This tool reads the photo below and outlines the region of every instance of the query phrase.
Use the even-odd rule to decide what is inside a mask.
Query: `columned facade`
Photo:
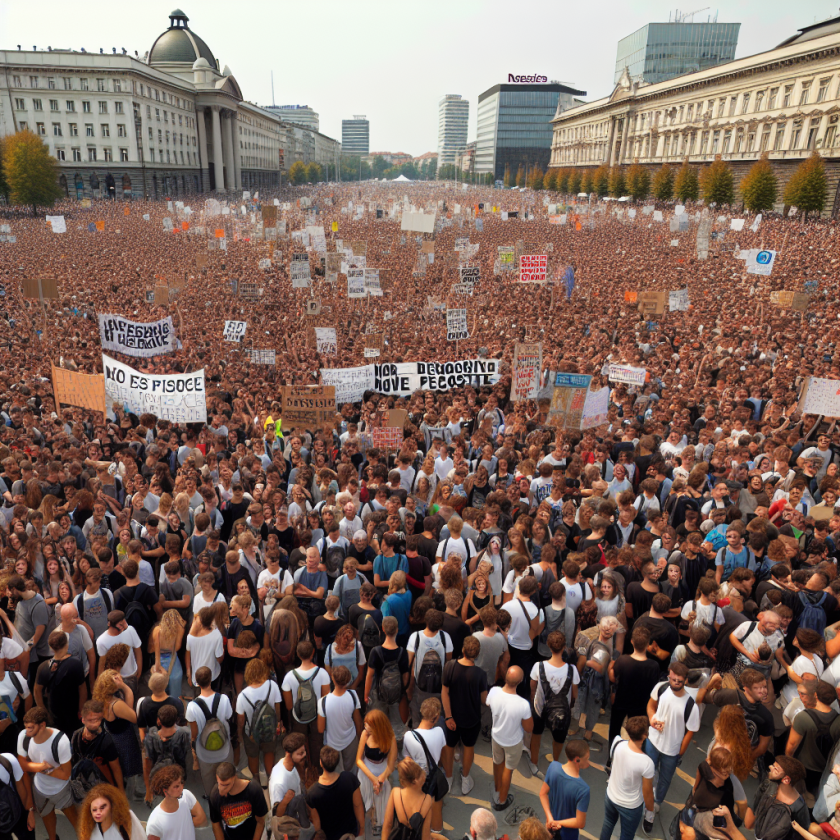
[[[210,187],[209,172],[208,150],[207,146],[206,109],[196,109],[196,118],[198,133],[198,140],[199,144],[198,151],[199,156],[200,174],[202,191],[209,191]]]
[[[235,112],[227,111],[224,114],[223,130],[224,136],[225,170],[227,186],[229,190],[237,190],[241,188],[236,182],[236,178],[234,158],[234,134]]]

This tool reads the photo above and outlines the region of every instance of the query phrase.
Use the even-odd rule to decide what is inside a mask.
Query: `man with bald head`
[[[513,770],[518,766],[521,756],[523,739],[526,732],[530,733],[533,729],[530,702],[517,694],[517,688],[523,679],[523,670],[518,666],[511,666],[506,673],[504,687],[493,686],[487,694],[486,705],[490,708],[492,716],[492,751],[495,792],[493,798],[493,808],[497,811],[507,810],[513,803],[513,797],[509,792]]]
[[[62,605],[60,612],[61,623],[59,629],[64,632],[68,640],[68,652],[71,657],[77,659],[83,668],[86,679],[92,670],[95,674],[95,655],[92,636],[87,625],[80,621],[77,608],[73,603]]]

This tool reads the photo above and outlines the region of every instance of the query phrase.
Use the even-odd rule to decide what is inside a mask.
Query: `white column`
[[[212,105],[212,112],[213,151],[214,159],[215,187],[217,192],[222,192],[226,190],[225,183],[223,165],[223,160],[222,139],[220,121],[220,106]]]
[[[203,177],[202,177],[204,170],[209,170],[208,162],[207,141],[205,119],[205,109],[196,109],[196,118],[198,133],[198,140],[199,146],[198,155],[200,171],[200,181],[202,189],[204,189]]]
[[[231,145],[234,164],[234,170],[236,189],[241,191],[242,187],[240,149],[237,114],[234,112],[231,118]]]
[[[231,129],[232,121],[230,112],[226,111],[224,123],[223,138],[223,144],[226,174],[226,183],[229,190],[236,190],[234,160],[232,144],[232,134]]]

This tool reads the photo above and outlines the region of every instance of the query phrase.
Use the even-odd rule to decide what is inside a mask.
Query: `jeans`
[[[644,748],[645,753],[652,759],[659,774],[654,797],[656,803],[661,804],[664,800],[680,759],[679,755],[668,755],[660,752],[651,742],[649,738],[645,740]]]
[[[619,840],[634,840],[636,830],[642,818],[644,803],[632,809],[616,805],[610,798],[608,794],[605,794],[605,814],[600,835],[600,840],[610,840],[614,828],[620,817],[621,827]]]

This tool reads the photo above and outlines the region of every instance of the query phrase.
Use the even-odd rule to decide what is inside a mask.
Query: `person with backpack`
[[[315,650],[311,642],[305,640],[299,642],[296,649],[297,656],[301,664],[286,673],[281,688],[283,698],[287,711],[291,714],[292,732],[301,734],[304,738],[304,743],[308,745],[309,762],[316,767],[322,744],[322,738],[317,726],[318,714],[317,704],[321,697],[329,693],[330,685],[330,677],[326,670],[316,665],[313,661]]]
[[[747,811],[743,827],[754,830],[756,838],[771,840],[786,840],[796,836],[793,822],[804,828],[809,826],[811,830],[819,827],[812,824],[810,812],[806,803],[798,790],[806,779],[806,769],[800,761],[787,755],[776,756],[768,771],[768,779],[777,785],[775,790],[768,790],[759,798],[754,810]]]
[[[404,758],[397,767],[400,784],[399,790],[395,788],[390,791],[381,828],[381,836],[394,840],[421,840],[429,836],[434,802],[432,797],[424,791],[425,774],[416,762],[409,758]]]
[[[200,693],[187,705],[185,717],[189,725],[192,743],[205,792],[209,799],[215,784],[215,773],[220,763],[230,760],[231,754],[230,722],[233,712],[229,698],[224,694],[215,692],[211,685],[211,670],[205,666],[198,669],[196,673],[196,685]]]
[[[237,840],[262,836],[268,811],[265,795],[256,777],[250,780],[237,778],[236,766],[225,760],[216,769],[216,782],[209,797],[209,816],[215,837],[222,836],[223,840]]]
[[[674,662],[669,665],[668,680],[657,684],[652,690],[647,708],[650,727],[644,749],[660,772],[656,787],[654,811],[658,811],[665,797],[680,760],[688,747],[695,732],[699,731],[701,722],[700,711],[694,699],[685,689],[688,668],[680,662]],[[649,836],[653,827],[654,812],[646,812],[642,827]]]
[[[350,541],[340,534],[340,524],[333,519],[326,528],[326,535],[317,541],[316,546],[320,555],[321,562],[329,580],[329,589],[332,590],[338,578],[342,575],[344,563],[350,548]]]
[[[327,648],[324,658],[325,668],[330,676],[335,668],[341,665],[347,667],[351,674],[350,689],[357,690],[364,684],[364,673],[366,669],[366,659],[363,645],[356,639],[356,631],[350,624],[345,624],[338,631],[332,644]]]
[[[36,707],[29,710],[24,717],[24,729],[19,733],[17,747],[18,762],[24,772],[33,774],[33,791],[34,807],[42,818],[50,840],[56,840],[56,811],[61,810],[75,830],[77,817],[70,784],[72,752],[69,737],[58,730],[47,727],[47,714],[44,709]]]
[[[101,587],[102,573],[100,569],[94,567],[89,569],[85,574],[86,588],[74,598],[73,603],[78,613],[78,618],[90,626],[96,639],[108,630],[107,615],[115,609],[115,595],[107,589]]]
[[[387,593],[391,576],[395,571],[401,571],[407,575],[409,571],[409,565],[407,557],[403,554],[395,553],[399,543],[399,537],[393,533],[387,533],[382,536],[381,553],[374,558],[373,577],[373,582],[379,591]]]
[[[454,513],[447,521],[448,535],[441,534],[442,538],[436,550],[436,556],[439,560],[446,561],[453,555],[458,555],[461,559],[462,568],[469,568],[471,560],[478,554],[473,540],[463,535],[463,531],[465,526],[462,518]]]
[[[359,590],[360,598],[359,603],[350,607],[349,612],[349,623],[357,629],[359,640],[363,646],[366,658],[368,658],[372,649],[382,643],[383,637],[381,630],[383,615],[380,609],[374,607],[374,599],[378,597],[376,587],[371,583],[364,583]]]
[[[719,549],[715,558],[715,576],[718,584],[729,579],[733,571],[738,568],[745,568],[754,572],[756,567],[755,556],[750,548],[744,544],[743,525],[739,522],[730,524],[726,532],[727,545]]]
[[[758,614],[758,620],[743,623],[732,631],[729,637],[730,643],[737,652],[737,657],[732,672],[736,676],[742,673],[744,669],[751,668],[760,672],[769,680],[773,664],[774,658],[780,662],[785,651],[783,635],[780,630],[782,620],[778,614],[770,609]]]
[[[114,786],[124,793],[124,782],[119,760],[119,753],[111,735],[103,727],[103,704],[95,700],[88,700],[82,708],[81,715],[82,727],[76,730],[71,737],[72,762],[71,783],[75,803],[81,802],[92,787],[101,783],[106,783]]]
[[[305,734],[298,732],[292,732],[285,736],[282,743],[284,757],[274,765],[269,781],[269,799],[272,816],[276,817],[285,815],[293,799],[300,796],[302,791],[301,777],[307,757],[307,740]]]
[[[315,618],[326,612],[324,602],[329,586],[329,580],[326,572],[322,570],[320,553],[316,547],[312,546],[306,550],[306,564],[295,571],[294,576],[294,582],[293,593],[298,600],[300,608],[308,616],[310,632],[313,631]]]
[[[443,624],[443,615],[439,610],[431,609],[425,614],[425,629],[411,634],[407,646],[409,660],[410,678],[406,693],[409,701],[413,726],[418,726],[421,720],[420,707],[426,698],[435,697],[440,700],[444,664],[451,659],[453,647],[450,637],[441,629]]]
[[[221,677],[221,664],[224,658],[224,637],[214,623],[214,612],[216,607],[209,608],[205,607],[195,616],[198,620],[194,621],[186,640],[185,667],[189,686],[195,687],[195,677],[199,668],[206,665],[211,671],[211,682],[216,682]]]
[[[129,625],[135,629],[142,642],[146,641],[149,637],[155,621],[159,621],[163,613],[163,609],[153,586],[141,581],[139,575],[140,571],[137,562],[130,558],[121,565],[126,578],[126,585],[120,588],[114,595],[114,607],[125,614]]]
[[[441,700],[444,711],[446,744],[442,757],[442,764],[446,774],[448,788],[452,791],[454,749],[461,743],[461,788],[463,796],[469,794],[475,783],[470,774],[474,758],[474,748],[481,731],[481,709],[485,704],[488,688],[485,670],[476,666],[475,660],[480,651],[480,641],[474,636],[468,636],[463,643],[462,658],[449,660],[444,666],[442,680]]]
[[[360,601],[360,589],[367,581],[366,577],[358,571],[358,562],[354,557],[348,556],[343,563],[343,574],[337,578],[331,594],[339,599],[338,615],[344,620],[348,622],[350,609]]]
[[[50,624],[50,611],[43,597],[35,591],[28,588],[25,579],[18,574],[14,574],[8,580],[6,585],[9,598],[15,601],[14,622],[15,628],[29,648],[29,672],[27,677],[30,687],[34,685],[34,681],[38,666],[44,660],[49,658],[48,633],[47,629]]]
[[[33,796],[30,787],[25,780],[25,774],[17,757],[11,753],[5,752],[0,755],[0,836],[9,838],[13,835],[19,840],[36,840],[34,831],[36,822]]]
[[[579,830],[585,828],[590,798],[590,787],[581,777],[580,771],[589,767],[589,746],[584,740],[572,740],[565,747],[567,761],[562,765],[556,755],[549,767],[539,794],[540,800],[546,819],[546,828],[561,840],[579,840]]]
[[[536,595],[539,585],[535,577],[529,575],[521,578],[517,592],[511,600],[502,605],[501,610],[509,613],[511,617],[510,629],[507,635],[510,654],[510,664],[519,666],[525,674],[530,674],[533,661],[533,640],[540,635],[544,626],[544,613],[531,599]],[[518,689],[523,699],[530,700],[529,688],[520,684]]]
[[[372,649],[368,662],[365,679],[364,697],[366,708],[376,708],[388,714],[390,708],[398,706],[401,719],[405,723],[408,719],[409,711],[406,690],[410,675],[409,658],[405,648],[397,644],[398,621],[392,616],[383,619],[382,626],[385,638],[382,644]]]
[[[453,645],[453,659],[460,658],[464,641],[471,634],[469,625],[461,618],[463,599],[463,593],[457,589],[447,589],[443,594],[443,598],[446,609],[443,615],[443,630],[449,635]]]
[[[178,765],[183,771],[185,778],[187,774],[187,762],[192,756],[190,731],[185,727],[177,726],[178,714],[174,706],[165,705],[158,711],[158,725],[149,729],[144,742],[143,775],[146,788],[145,802],[150,808],[154,797],[152,781],[157,773],[163,768],[173,764]]]
[[[49,645],[54,657],[42,663],[38,669],[34,691],[36,704],[48,711],[55,726],[69,736],[78,728],[80,710],[87,698],[87,682],[81,663],[69,653],[68,638],[63,631],[59,629],[53,631],[49,637]]]
[[[96,640],[97,652],[100,658],[99,663],[99,675],[104,672],[104,658],[106,653],[117,644],[125,644],[129,649],[129,656],[121,670],[121,675],[135,693],[142,671],[142,641],[134,627],[128,624],[125,613],[119,610],[115,610],[108,614],[108,630]]]
[[[530,673],[530,684],[532,711],[534,723],[530,741],[529,767],[533,776],[539,776],[542,734],[548,727],[552,740],[552,755],[555,762],[559,760],[572,718],[571,711],[577,699],[580,677],[574,665],[565,662],[564,656],[566,643],[564,634],[559,631],[552,631],[547,638],[547,646],[551,653],[550,659],[534,664]]]
[[[557,631],[563,633],[565,639],[566,604],[565,599],[565,586],[560,582],[555,580],[550,585],[547,592],[548,597],[543,608],[544,620],[544,625],[537,642],[537,651],[539,656],[544,659],[548,659],[553,655],[547,643],[548,636],[553,632]]]
[[[801,695],[805,709],[794,717],[785,749],[785,756],[796,757],[806,769],[806,786],[808,790],[818,791],[822,774],[833,753],[833,747],[840,735],[840,715],[830,707],[837,698],[836,691],[831,684],[821,680],[810,679],[803,682]]]
[[[352,675],[347,667],[340,665],[333,669],[332,676],[335,687],[333,691],[318,701],[318,731],[322,734],[325,745],[339,752],[339,764],[343,770],[354,770],[359,737],[362,729],[361,705],[357,691],[348,688]]]
[[[278,738],[284,731],[281,716],[282,694],[275,681],[269,678],[269,668],[259,657],[248,662],[245,672],[245,687],[237,694],[236,701],[237,722],[239,733],[239,740],[244,746],[249,768],[254,779],[259,777],[259,758],[261,753],[267,778],[271,775]]]

